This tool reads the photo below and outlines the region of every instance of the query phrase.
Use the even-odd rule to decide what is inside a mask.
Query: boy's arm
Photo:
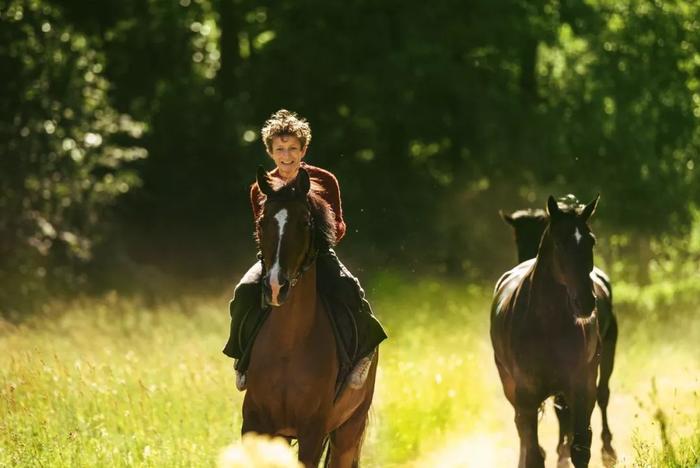
[[[329,198],[331,199],[331,206],[334,210],[336,223],[336,245],[343,238],[346,232],[346,225],[343,217],[342,204],[340,194],[339,184],[336,177],[332,174],[328,173],[330,181],[327,188]]]

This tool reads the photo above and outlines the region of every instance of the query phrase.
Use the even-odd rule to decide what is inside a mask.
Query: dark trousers
[[[370,305],[359,282],[340,261],[332,249],[319,252],[317,259],[317,285],[327,310],[337,341],[341,368],[352,368],[359,360],[368,355],[382,341],[387,337],[383,328],[372,312]],[[262,261],[258,261],[248,270],[235,289],[234,296],[229,305],[231,320],[229,339],[223,350],[227,356],[238,359],[237,370],[245,372],[248,366],[252,345],[259,330],[270,312],[270,307],[263,304],[261,282],[263,271]]]

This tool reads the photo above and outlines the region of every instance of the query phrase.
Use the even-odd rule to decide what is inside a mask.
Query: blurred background
[[[23,314],[49,296],[78,291],[141,288],[164,278],[232,285],[255,257],[248,192],[257,164],[273,167],[259,138],[259,128],[272,111],[288,107],[309,119],[314,137],[306,160],[335,172],[339,176],[349,232],[339,251],[359,273],[389,268],[451,275],[490,282],[515,261],[509,229],[498,217],[497,210],[544,206],[547,195],[573,193],[585,202],[602,194],[593,227],[600,240],[596,255],[612,274],[647,283],[670,254],[696,265],[700,248],[690,237],[700,195],[696,165],[700,143],[700,6],[690,1],[474,0],[467,2],[354,1],[350,2],[213,0],[4,1],[0,7],[0,304],[4,313]]]

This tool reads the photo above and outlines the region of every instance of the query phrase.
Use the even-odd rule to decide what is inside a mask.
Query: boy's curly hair
[[[281,109],[271,115],[269,119],[265,122],[261,130],[261,135],[264,143],[268,151],[271,151],[272,139],[283,135],[297,137],[300,141],[302,148],[306,147],[310,143],[312,135],[308,121],[294,113],[285,109]]]

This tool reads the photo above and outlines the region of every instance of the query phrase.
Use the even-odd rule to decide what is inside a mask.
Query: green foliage
[[[59,9],[34,1],[11,1],[0,10],[0,67],[8,79],[0,92],[0,232],[0,311],[10,312],[25,299],[36,299],[43,293],[47,282],[58,281],[64,286],[77,280],[80,264],[90,258],[93,243],[97,240],[102,208],[139,183],[138,174],[126,168],[128,163],[146,156],[146,151],[133,143],[144,131],[144,125],[110,107],[107,97],[110,84],[104,77],[105,55],[90,46],[87,38],[65,23]]]
[[[554,136],[546,149],[554,155],[551,170],[578,189],[597,188],[603,192],[606,205],[605,219],[619,226],[635,226],[637,232],[673,232],[689,224],[689,202],[698,202],[697,181],[695,167],[698,151],[698,106],[697,57],[698,29],[696,19],[700,11],[696,2],[656,2],[651,1],[613,1],[591,2],[574,17],[562,20],[557,27],[557,38],[553,43],[541,45],[538,69],[542,106]]]
[[[697,267],[700,260],[700,211],[692,210],[689,215],[691,219],[690,226],[683,236],[662,235],[652,239],[638,238],[633,241],[629,235],[614,235],[607,244],[605,257],[611,258],[609,272],[614,279],[616,304],[631,305],[635,309],[656,320],[661,319],[667,316],[669,308],[681,306],[686,307],[695,307],[700,290],[700,272]],[[643,278],[638,277],[641,270]]]
[[[651,241],[687,233],[693,207],[700,204],[696,166],[700,147],[698,57],[700,5],[690,1],[619,0],[567,1],[380,2],[356,1],[344,5],[318,1],[247,2],[240,0],[112,0],[12,1],[2,9],[2,67],[8,82],[1,92],[1,184],[3,283],[28,295],[40,285],[37,276],[76,268],[99,237],[93,229],[119,194],[116,221],[125,248],[141,262],[161,263],[166,256],[189,272],[224,268],[253,250],[247,192],[257,164],[270,164],[256,133],[266,116],[283,106],[309,117],[315,136],[306,160],[332,170],[341,180],[351,248],[376,262],[485,277],[495,276],[510,262],[502,247],[508,235],[498,236],[496,209],[543,205],[547,195],[575,192],[582,200],[603,193],[597,218],[610,233],[636,241],[640,235]]]

